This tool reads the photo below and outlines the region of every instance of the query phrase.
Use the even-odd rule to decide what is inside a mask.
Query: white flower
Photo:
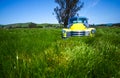
[[[16,57],[17,61],[19,57],[18,58],[18,54]]]

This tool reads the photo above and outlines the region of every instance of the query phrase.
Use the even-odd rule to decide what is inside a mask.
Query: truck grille
[[[71,36],[84,36],[86,32],[84,31],[71,31]]]

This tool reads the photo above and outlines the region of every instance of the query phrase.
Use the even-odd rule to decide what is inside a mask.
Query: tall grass
[[[13,29],[9,30],[3,29],[0,30],[0,78],[119,78],[120,76],[120,43],[120,29],[116,28],[98,28],[97,31],[96,36],[91,38],[92,37],[73,37],[66,39],[65,40],[61,39],[61,30],[59,29]]]

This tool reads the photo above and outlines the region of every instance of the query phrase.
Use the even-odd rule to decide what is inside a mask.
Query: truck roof
[[[79,19],[84,20],[88,20],[88,18],[80,16],[74,16],[76,17],[72,17],[68,20],[75,19]]]

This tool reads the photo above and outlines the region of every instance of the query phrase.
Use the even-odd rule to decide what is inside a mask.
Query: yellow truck
[[[95,35],[96,29],[94,28],[90,28],[88,22],[88,18],[84,17],[80,17],[76,16],[78,17],[73,17],[68,20],[68,23],[67,28],[63,28],[62,31],[62,38],[67,38],[73,36],[89,36],[93,37]]]

